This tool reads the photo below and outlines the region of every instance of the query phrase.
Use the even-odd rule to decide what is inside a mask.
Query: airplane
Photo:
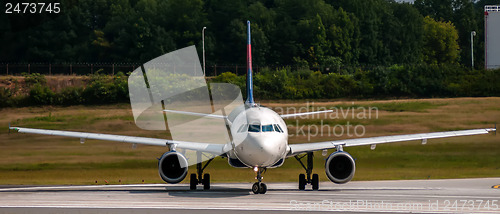
[[[292,157],[298,160],[306,174],[299,174],[298,190],[304,190],[307,184],[312,185],[312,190],[319,190],[319,174],[313,174],[313,152],[322,150],[335,149],[328,157],[325,162],[325,174],[333,183],[342,184],[351,181],[355,173],[356,165],[355,160],[348,152],[344,151],[344,147],[371,145],[372,149],[378,144],[408,141],[421,140],[424,145],[428,139],[485,134],[496,131],[496,128],[487,128],[467,130],[426,133],[361,138],[310,143],[288,144],[288,132],[286,124],[283,119],[332,112],[330,110],[280,115],[271,109],[262,106],[254,101],[253,90],[250,26],[250,21],[247,21],[247,57],[246,100],[243,108],[237,108],[227,116],[171,110],[162,110],[168,112],[189,115],[206,116],[225,120],[230,125],[228,129],[233,140],[224,144],[218,144],[199,142],[192,142],[164,139],[105,134],[15,127],[9,126],[9,130],[14,130],[20,133],[27,133],[80,138],[81,142],[87,139],[114,141],[136,144],[141,144],[168,147],[168,149],[158,160],[159,175],[166,183],[175,184],[184,180],[188,173],[188,159],[178,150],[182,149],[196,151],[198,155],[202,153],[216,154],[228,159],[228,164],[233,167],[240,168],[251,168],[257,173],[256,180],[251,189],[254,194],[266,194],[267,186],[262,180],[262,173],[268,169],[282,166],[285,160]],[[210,189],[210,174],[204,174],[204,170],[214,158],[210,158],[204,165],[199,161],[196,166],[196,173],[190,174],[190,190],[196,189],[198,184],[202,184],[204,189]],[[301,160],[306,157],[306,164]]]

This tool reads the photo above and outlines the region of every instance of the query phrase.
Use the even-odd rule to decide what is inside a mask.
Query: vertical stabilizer
[[[251,44],[250,25],[250,21],[247,21],[247,72],[246,81],[247,97],[246,104],[252,106],[254,105],[253,90],[252,63]]]

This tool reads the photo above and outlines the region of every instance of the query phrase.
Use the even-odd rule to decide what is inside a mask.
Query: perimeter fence
[[[60,63],[56,64],[38,63],[0,63],[0,75],[18,75],[36,73],[47,75],[85,75],[98,73],[101,74],[109,74],[113,75],[119,72],[128,73],[133,71],[142,64],[136,63]],[[246,72],[246,65],[240,65],[237,64],[233,65],[206,65],[206,76],[216,76],[221,73],[228,72],[234,73],[238,75],[244,75]],[[290,67],[285,65],[273,65],[271,66],[267,65],[263,66],[254,64],[253,69],[254,73],[258,73],[261,69],[266,68],[274,70],[275,68]],[[320,69],[321,70],[328,70],[328,68]]]

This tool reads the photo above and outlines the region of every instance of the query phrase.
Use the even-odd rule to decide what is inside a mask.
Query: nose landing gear
[[[265,171],[265,168],[257,168],[256,166],[257,177],[255,178],[259,181],[252,185],[252,192],[255,194],[265,194],[267,191],[267,185],[264,183],[262,183],[262,178],[261,173]]]

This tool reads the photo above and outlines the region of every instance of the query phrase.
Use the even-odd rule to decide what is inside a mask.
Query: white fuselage
[[[288,146],[288,136],[286,124],[282,118],[275,112],[269,108],[261,107],[252,107],[246,109],[236,116],[231,125],[231,133],[233,138],[232,145],[232,153],[244,164],[250,167],[271,167],[281,159],[286,157]]]

